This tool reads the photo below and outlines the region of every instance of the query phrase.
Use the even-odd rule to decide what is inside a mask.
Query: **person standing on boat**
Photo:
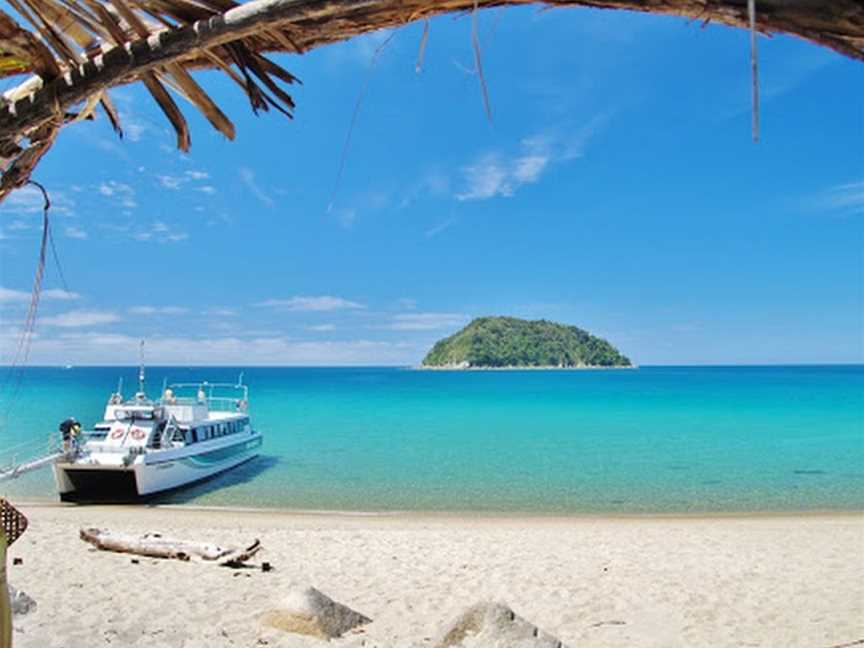
[[[81,430],[81,426],[74,417],[70,417],[60,423],[59,428],[63,444],[63,448],[65,452],[77,452],[78,448],[78,439]]]

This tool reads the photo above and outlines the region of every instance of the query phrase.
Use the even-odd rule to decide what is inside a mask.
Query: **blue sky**
[[[582,9],[546,10],[527,7],[484,11],[479,18],[480,42],[493,119],[487,119],[473,62],[470,16],[434,18],[420,73],[416,69],[422,24],[372,35],[280,61],[304,82],[292,90],[298,106],[292,122],[275,113],[254,117],[240,92],[213,73],[198,77],[237,125],[237,139],[229,143],[188,107],[193,147],[187,156],[176,151],[171,127],[141,88],[125,86],[112,95],[122,114],[127,138],[118,141],[103,118],[67,128],[34,177],[51,192],[57,246],[71,295],[51,264],[30,360],[43,364],[134,364],[142,336],[153,364],[412,364],[436,341],[479,315],[500,314],[570,322],[606,337],[639,364],[862,362],[862,244],[864,240],[864,66],[787,36],[759,39],[763,139],[751,142],[748,34],[676,19]],[[0,206],[0,359],[8,361],[28,303],[38,246],[39,197],[22,189]],[[338,172],[355,105],[367,83],[341,177]]]

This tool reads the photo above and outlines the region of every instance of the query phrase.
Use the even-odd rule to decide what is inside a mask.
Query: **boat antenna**
[[[123,385],[123,378],[121,375],[118,380],[117,395],[122,397]]]
[[[243,385],[244,372],[241,371],[238,378],[238,382],[237,385],[238,387]]]
[[[142,338],[140,342],[139,353],[139,373],[138,377],[139,383],[139,393],[143,395],[145,391],[145,379],[144,356],[144,346],[145,342]]]

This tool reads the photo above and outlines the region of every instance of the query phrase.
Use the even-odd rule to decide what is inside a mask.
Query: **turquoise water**
[[[258,459],[219,478],[166,497],[163,501],[195,504],[339,510],[389,510],[618,513],[754,511],[864,510],[864,366],[816,367],[649,367],[636,370],[535,372],[424,372],[393,368],[246,368],[254,424],[265,433],[264,452]],[[14,382],[7,382],[0,403],[9,412],[0,426],[0,448],[44,437],[70,414],[89,424],[100,417],[105,400],[122,374],[126,385],[135,385],[135,370],[115,368],[26,369],[17,396],[11,398]],[[149,368],[153,395],[166,375],[170,381],[233,381],[239,369]],[[42,471],[0,485],[0,492],[19,498],[55,498],[50,472]]]

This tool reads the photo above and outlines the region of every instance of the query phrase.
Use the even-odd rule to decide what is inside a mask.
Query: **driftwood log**
[[[104,529],[89,528],[80,530],[80,538],[101,550],[134,554],[149,557],[187,561],[203,561],[225,566],[237,566],[251,559],[261,548],[260,541],[256,539],[252,544],[245,548],[229,547],[221,547],[215,544],[166,538],[157,533],[150,533],[139,536],[112,532]]]
[[[190,142],[188,126],[180,110],[161,83],[165,81],[188,98],[225,137],[233,138],[234,126],[190,76],[187,70],[207,67],[220,70],[244,89],[254,110],[276,108],[290,116],[294,103],[277,82],[292,84],[295,77],[262,55],[267,52],[300,53],[374,30],[397,27],[444,13],[470,12],[495,7],[533,4],[528,0],[253,0],[239,5],[232,0],[212,0],[194,3],[170,0],[9,0],[14,7],[39,27],[34,33],[22,28],[0,9],[0,77],[29,72],[33,75],[0,97],[0,202],[13,189],[24,185],[62,126],[90,116],[100,104],[119,133],[119,116],[104,91],[122,84],[142,81],[176,129],[179,148],[186,150]],[[636,11],[684,17],[758,31],[791,34],[859,60],[864,60],[864,3],[858,0],[757,0],[751,22],[747,0],[545,0],[545,7],[587,7]]]

